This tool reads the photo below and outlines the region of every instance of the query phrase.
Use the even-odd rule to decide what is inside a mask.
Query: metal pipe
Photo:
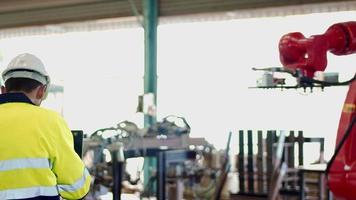
[[[121,193],[122,185],[124,170],[124,164],[125,160],[124,155],[124,151],[123,144],[119,143],[118,142],[112,151],[111,150],[112,155],[112,159],[113,179],[113,187],[112,185],[113,200],[121,200]]]

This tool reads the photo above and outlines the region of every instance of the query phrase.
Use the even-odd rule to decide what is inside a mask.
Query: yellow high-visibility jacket
[[[0,200],[7,199],[23,199],[37,197],[53,197],[57,199],[59,195],[66,199],[79,199],[85,196],[89,190],[91,178],[79,156],[74,151],[73,137],[63,118],[55,112],[33,105],[31,101],[23,94],[19,93],[9,93],[0,95]]]

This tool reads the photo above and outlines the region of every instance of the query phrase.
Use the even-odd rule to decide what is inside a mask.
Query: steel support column
[[[158,0],[143,0],[144,21],[145,53],[145,61],[144,84],[144,90],[145,94],[150,93],[154,94],[154,100],[156,105],[157,87],[157,26]],[[156,122],[156,118],[151,116],[145,115],[145,127],[149,126]]]
[[[154,97],[154,102],[156,106],[157,88],[157,32],[158,4],[158,0],[142,0],[144,20],[144,24],[145,60],[144,83],[144,94],[152,93]],[[144,181],[146,186],[151,175],[152,169],[156,169],[156,160],[153,158],[146,158],[144,168]],[[154,116],[144,115],[144,126],[148,127],[156,122],[156,117]],[[154,190],[156,188],[151,188]]]

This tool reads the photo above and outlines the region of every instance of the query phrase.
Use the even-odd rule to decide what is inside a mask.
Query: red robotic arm
[[[356,22],[346,22],[332,25],[324,34],[316,35],[306,38],[302,33],[296,32],[287,34],[282,37],[279,43],[280,60],[284,67],[290,69],[295,70],[299,69],[305,76],[313,78],[315,71],[324,71],[327,65],[327,52],[329,51],[336,55],[346,55],[356,53]],[[352,81],[350,86],[341,115],[336,141],[336,151],[328,166],[328,184],[336,199],[348,200],[352,200],[356,199],[356,127],[355,123],[356,97],[356,81]]]
[[[312,37],[306,38],[301,32],[296,32],[287,34],[282,37],[279,43],[280,59],[282,63],[285,67],[294,69],[298,68],[304,71],[304,75],[312,78],[315,71],[324,71],[327,65],[327,50],[336,55],[344,55],[356,53],[356,22],[346,22],[332,25],[324,34],[310,36]]]

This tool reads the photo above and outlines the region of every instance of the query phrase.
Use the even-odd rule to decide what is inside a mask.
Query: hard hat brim
[[[3,78],[5,83],[8,79],[13,78],[26,78],[35,80],[39,82],[44,85],[50,84],[49,83],[49,77],[47,76],[43,76],[36,72],[26,71],[8,71],[7,73],[3,73]]]

